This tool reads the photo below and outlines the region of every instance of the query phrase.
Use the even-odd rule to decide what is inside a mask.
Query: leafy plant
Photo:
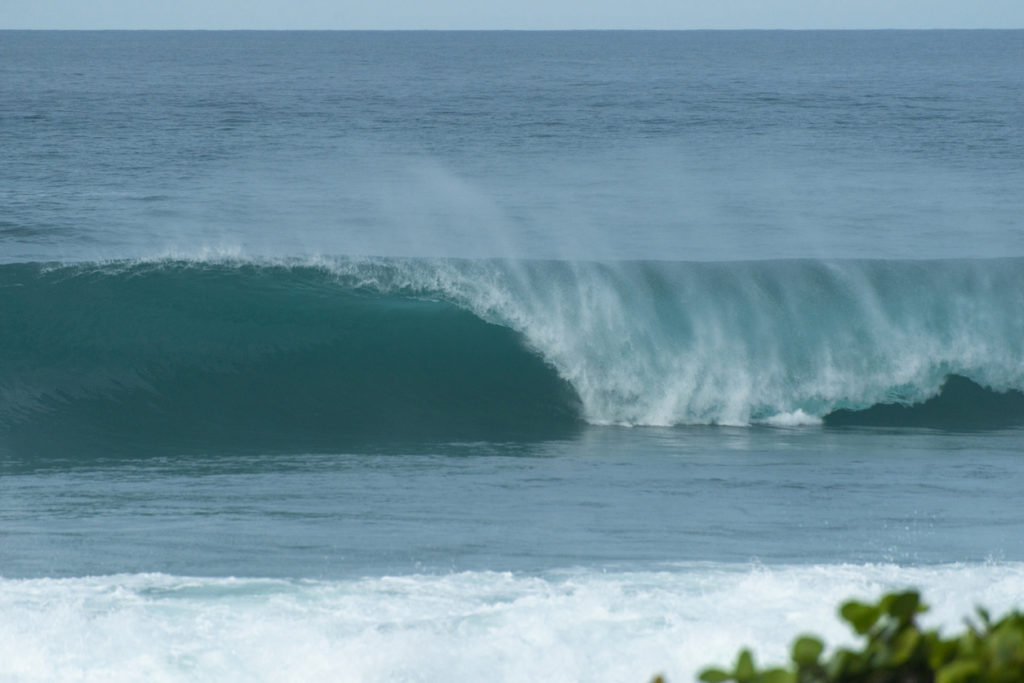
[[[750,650],[742,650],[732,668],[707,668],[698,677],[706,683],[1024,683],[1024,615],[1014,610],[995,623],[984,609],[978,609],[979,623],[967,621],[964,633],[945,639],[935,630],[923,631],[916,622],[917,615],[926,610],[916,590],[884,595],[876,605],[854,601],[844,603],[839,611],[842,617],[865,642],[858,648],[839,648],[823,659],[825,647],[821,639],[808,635],[797,638],[792,647],[790,666],[780,668],[758,669]]]

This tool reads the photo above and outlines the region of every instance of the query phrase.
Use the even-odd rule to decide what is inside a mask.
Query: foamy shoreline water
[[[763,662],[783,662],[793,637],[808,630],[823,635],[830,647],[853,640],[834,613],[841,600],[875,597],[884,591],[911,586],[919,588],[932,608],[922,619],[926,625],[954,629],[981,604],[996,614],[1024,605],[1024,562],[911,567],[886,564],[743,565],[707,563],[669,566],[660,571],[624,572],[572,568],[538,575],[493,572],[372,577],[335,581],[179,577],[162,574],[139,574],[63,579],[0,579],[0,678],[7,680],[140,680],[467,681],[474,680],[645,681],[657,671],[673,681],[691,681],[700,667],[730,661],[740,646],[752,646]]]

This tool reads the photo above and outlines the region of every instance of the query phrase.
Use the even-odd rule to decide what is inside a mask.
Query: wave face
[[[497,438],[526,424],[540,433],[565,429],[579,420],[573,390],[536,355],[527,351],[515,331],[486,322],[448,302],[359,286],[322,268],[163,262],[50,268],[17,265],[2,267],[2,366],[0,422],[9,442],[74,449],[83,441],[139,447],[199,448],[249,444],[255,448],[331,448],[361,437]]]
[[[187,445],[249,442],[260,447],[335,447],[343,438],[434,435],[445,438],[497,438],[509,432],[570,433],[582,422],[635,425],[809,423],[951,426],[962,412],[956,406],[983,405],[970,425],[1017,424],[1024,419],[1024,260],[948,261],[780,261],[727,263],[486,261],[404,259],[334,259],[281,262],[166,260],[69,265],[11,264],[0,266],[0,435],[6,443],[72,447],[90,439]]]

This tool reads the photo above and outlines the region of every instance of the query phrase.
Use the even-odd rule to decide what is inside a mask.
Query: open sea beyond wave
[[[0,33],[0,680],[646,680],[659,671],[679,682],[751,645],[764,661],[781,661],[796,634],[818,630],[832,645],[850,642],[833,611],[839,601],[912,585],[923,590],[929,624],[952,628],[979,603],[996,614],[1024,604],[1024,291],[1024,32]]]

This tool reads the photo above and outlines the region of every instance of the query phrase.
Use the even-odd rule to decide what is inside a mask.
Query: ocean
[[[835,615],[839,602],[915,586],[931,606],[924,624],[953,630],[980,604],[996,615],[1024,605],[1024,31],[684,32],[0,32],[0,680],[649,681],[656,673],[681,682],[751,646],[762,663],[783,662],[796,635],[817,631],[833,646],[854,640]]]

